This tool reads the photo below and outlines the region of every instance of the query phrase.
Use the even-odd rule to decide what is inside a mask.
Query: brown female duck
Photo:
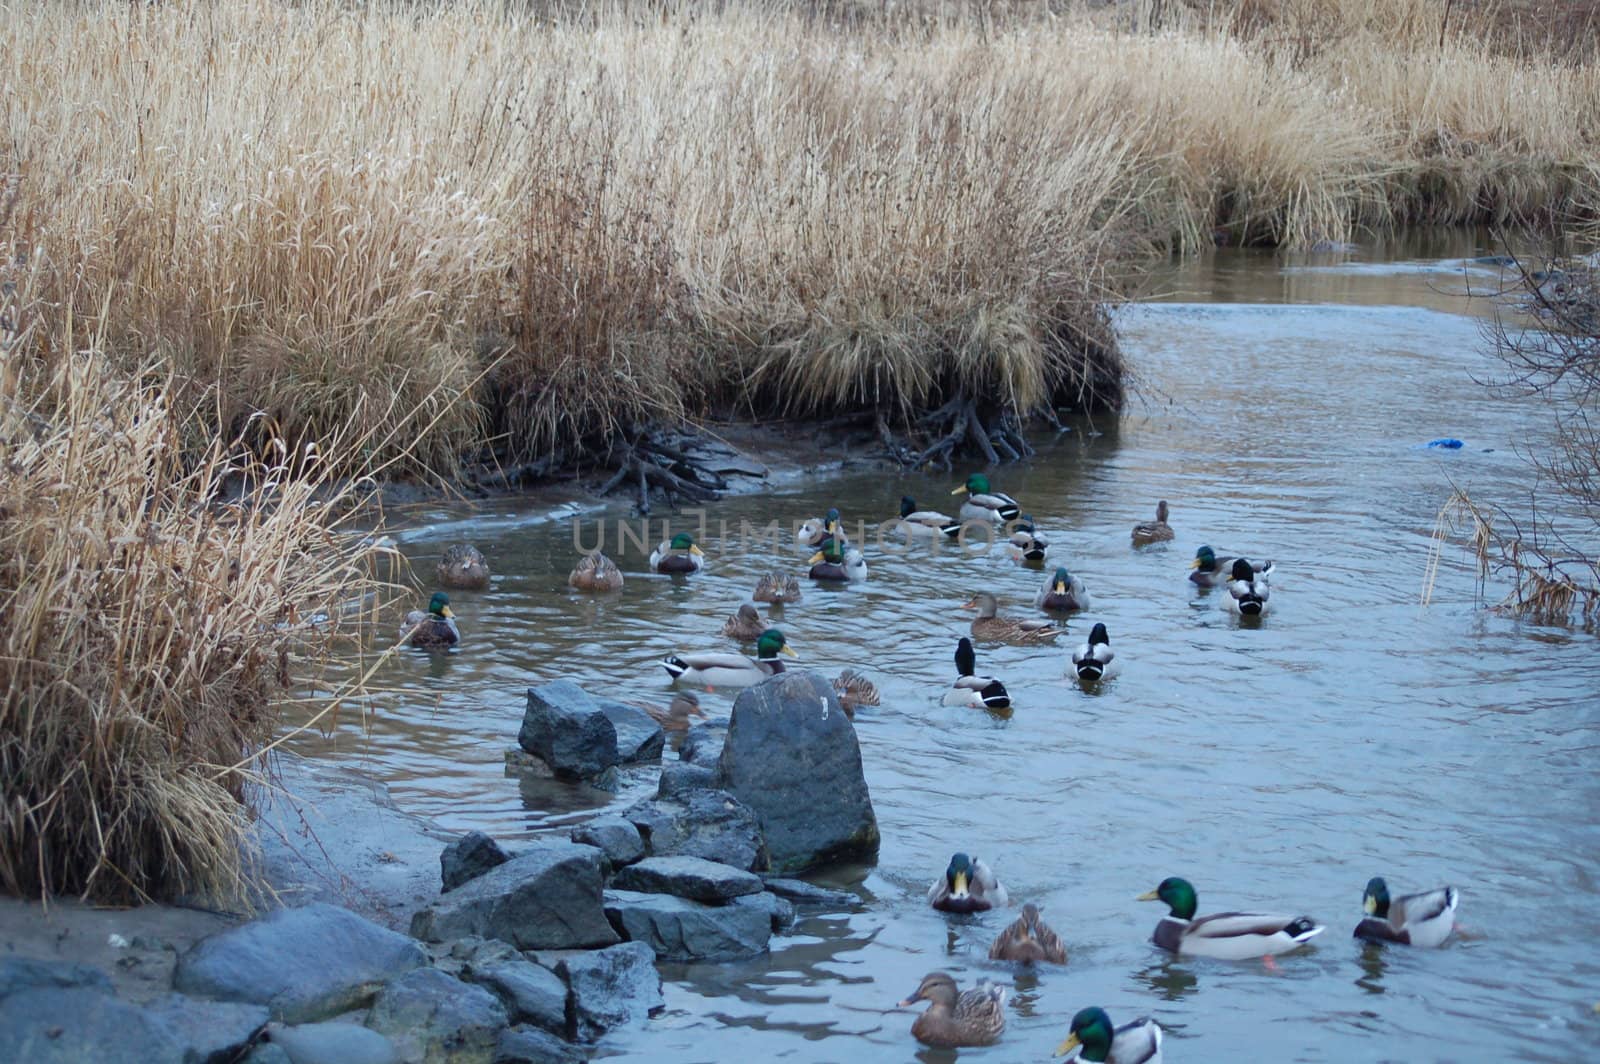
[[[481,553],[469,544],[459,543],[447,547],[436,568],[436,578],[439,584],[449,589],[480,590],[487,588],[490,582],[490,571]]]
[[[1061,631],[1053,621],[1030,619],[1025,621],[998,617],[998,601],[995,595],[986,591],[979,591],[962,608],[978,610],[978,616],[972,621],[971,632],[974,638],[988,641],[1024,644],[1035,644],[1053,640]]]
[[[1174,540],[1174,532],[1167,522],[1168,514],[1168,503],[1164,500],[1160,500],[1156,510],[1156,518],[1154,522],[1141,522],[1133,526],[1131,537],[1133,546],[1137,547],[1159,542]]]
[[[757,642],[767,626],[753,605],[746,603],[740,606],[734,615],[730,616],[723,626],[722,634],[739,642]]]
[[[906,1007],[925,1000],[931,1004],[913,1023],[911,1033],[921,1042],[932,1047],[947,1048],[991,1045],[999,1039],[1005,1028],[1005,988],[984,982],[962,993],[949,973],[940,971],[927,974],[912,995],[898,1004]]]
[[[1018,919],[1002,931],[989,950],[989,959],[1026,963],[1048,962],[1055,964],[1065,964],[1067,959],[1065,947],[1055,932],[1041,920],[1038,908],[1032,903],[1026,903]]]
[[[569,575],[568,585],[577,590],[587,592],[612,592],[621,590],[624,583],[623,574],[613,561],[598,550],[582,557]]]

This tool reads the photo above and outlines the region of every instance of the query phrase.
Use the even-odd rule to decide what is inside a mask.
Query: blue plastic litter
[[[1462,448],[1465,444],[1462,440],[1454,438],[1438,438],[1428,442],[1425,446],[1429,448],[1458,449]]]

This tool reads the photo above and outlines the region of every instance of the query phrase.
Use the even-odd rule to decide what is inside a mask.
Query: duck
[[[975,651],[970,638],[962,637],[958,642],[954,657],[958,672],[957,678],[942,700],[945,705],[960,705],[991,709],[1008,709],[1011,705],[1009,695],[1002,682],[995,678],[975,675]]]
[[[665,731],[672,732],[686,731],[690,726],[691,718],[704,718],[708,716],[701,707],[697,695],[692,692],[677,692],[669,705],[665,708],[647,704],[642,707]]]
[[[704,567],[704,553],[695,543],[689,533],[678,533],[669,540],[662,541],[650,555],[650,569],[654,572],[670,574],[688,574],[700,572]]]
[[[1011,526],[1008,551],[1016,560],[1031,562],[1043,560],[1048,546],[1047,542],[1037,534],[1032,518],[1028,515],[1022,515]]]
[[[863,583],[867,578],[867,566],[860,550],[853,548],[843,551],[839,541],[829,537],[808,561],[811,566],[808,575],[813,581]]]
[[[1081,1046],[1078,1059],[1095,1064],[1161,1064],[1162,1029],[1151,1017],[1142,1017],[1120,1027],[1113,1028],[1109,1015],[1100,1007],[1088,1007],[1077,1012],[1072,1020],[1069,1036],[1055,1049],[1054,1056],[1062,1056]]]
[[[1217,556],[1210,546],[1201,546],[1197,551],[1191,565],[1190,581],[1201,587],[1215,587],[1223,585],[1230,580],[1234,558]],[[1270,560],[1261,564],[1251,563],[1257,578],[1264,579],[1274,571],[1274,565]]]
[[[1109,644],[1108,632],[1104,623],[1097,622],[1093,627],[1085,643],[1072,653],[1071,661],[1078,679],[1082,681],[1096,681],[1109,678],[1115,674],[1114,653]]]
[[[460,633],[446,593],[437,592],[432,595],[427,611],[413,610],[406,614],[400,628],[399,638],[401,642],[420,649],[438,649],[452,647],[460,641]]]
[[[1009,900],[1007,891],[984,861],[957,851],[952,857],[944,873],[933,882],[928,891],[929,904],[938,911],[954,913],[970,913],[987,911],[997,907],[1004,908]]]
[[[925,976],[913,994],[898,1004],[906,1008],[921,1000],[931,1004],[913,1023],[911,1033],[919,1042],[940,1049],[992,1045],[1002,1036],[1005,1026],[1006,988],[985,982],[965,991],[959,991],[956,982],[948,973],[937,971]]]
[[[1062,630],[1052,621],[1032,619],[1018,620],[998,617],[998,599],[989,591],[979,591],[961,608],[976,609],[979,615],[971,622],[971,633],[976,638],[988,641],[1022,644],[1036,644],[1053,640]]]
[[[612,592],[621,590],[624,583],[623,573],[610,558],[598,550],[582,556],[568,577],[568,586],[584,592]]]
[[[777,655],[798,656],[788,644],[782,632],[775,628],[769,628],[757,639],[758,659],[752,660],[740,654],[711,651],[668,656],[662,663],[672,680],[705,685],[709,691],[718,686],[729,687],[750,686],[783,671],[783,664]]]
[[[752,604],[746,603],[739,606],[737,610],[725,623],[722,629],[722,635],[743,643],[756,642],[768,627]]]
[[[793,574],[788,574],[778,571],[770,571],[762,576],[758,581],[752,596],[753,601],[774,604],[791,604],[801,601],[802,593],[799,581]]]
[[[848,540],[843,531],[840,513],[837,508],[830,508],[824,518],[810,518],[801,525],[796,534],[796,541],[801,547],[820,547],[829,537],[839,542],[842,547],[848,545]]]
[[[1090,603],[1090,597],[1082,581],[1063,567],[1058,566],[1037,592],[1033,603],[1035,607],[1050,611],[1070,612],[1088,610]]]
[[[490,584],[490,571],[481,553],[470,544],[458,543],[446,548],[436,568],[436,578],[439,584],[452,590],[485,590]]]
[[[960,523],[947,515],[936,511],[918,510],[914,498],[908,495],[901,498],[900,514],[895,526],[900,535],[908,540],[937,538],[941,536],[955,536],[959,531]]]
[[[1455,928],[1455,917],[1460,892],[1450,886],[1391,899],[1383,877],[1373,877],[1368,883],[1363,894],[1363,906],[1367,916],[1355,928],[1354,937],[1371,941],[1386,942],[1432,948],[1443,944]]]
[[[1227,595],[1222,598],[1222,605],[1231,613],[1246,617],[1259,617],[1268,613],[1269,605],[1270,587],[1265,576],[1258,576],[1249,562],[1242,558],[1234,560],[1231,568],[1230,579],[1226,586]]]
[[[1009,522],[1017,519],[1020,514],[1020,508],[1016,501],[1007,495],[992,491],[987,475],[975,472],[967,478],[965,484],[953,490],[952,494],[967,494],[968,498],[963,501],[959,513],[962,521],[976,521]]]
[[[1167,522],[1169,510],[1166,500],[1159,500],[1156,510],[1156,516],[1154,522],[1141,522],[1134,525],[1131,533],[1132,545],[1138,547],[1160,542],[1170,541],[1175,538],[1174,532]]]
[[[1174,953],[1236,960],[1271,956],[1297,948],[1325,930],[1308,917],[1242,912],[1225,912],[1196,918],[1197,896],[1194,888],[1185,878],[1169,877],[1161,882],[1156,889],[1140,896],[1139,901],[1161,901],[1169,906],[1169,913],[1161,918],[1151,939],[1159,947]]]
[[[1038,907],[1032,903],[1025,903],[1018,919],[1002,931],[990,948],[988,956],[993,960],[1026,963],[1046,962],[1056,964],[1065,964],[1067,960],[1066,950],[1058,935],[1041,919]]]
[[[852,669],[846,669],[830,681],[847,716],[853,719],[856,709],[861,706],[876,706],[880,704],[880,696],[876,685],[865,676]]]

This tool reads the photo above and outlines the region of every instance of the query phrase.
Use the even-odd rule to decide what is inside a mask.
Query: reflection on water
[[[1584,1059],[1600,1034],[1592,1006],[1600,980],[1600,888],[1596,888],[1600,663],[1590,636],[1520,624],[1479,611],[1467,559],[1447,548],[1430,609],[1418,605],[1434,516],[1454,485],[1508,500],[1527,485],[1514,449],[1537,422],[1538,408],[1491,398],[1472,379],[1493,369],[1453,268],[1381,268],[1385,255],[1366,249],[1324,260],[1232,251],[1176,267],[1158,282],[1171,298],[1122,311],[1117,321],[1143,390],[1120,423],[1043,440],[1037,460],[993,471],[994,487],[1018,497],[1050,544],[1047,566],[1068,565],[1095,599],[1055,647],[978,646],[979,669],[1004,680],[1016,703],[1009,719],[941,704],[973,591],[994,590],[1005,614],[1028,617],[1040,574],[1012,563],[1001,546],[911,554],[875,542],[904,493],[948,511],[958,476],[860,468],[705,507],[707,571],[676,581],[646,572],[648,548],[619,551],[628,586],[609,597],[571,594],[572,531],[500,501],[480,513],[422,510],[398,537],[420,573],[445,542],[470,537],[496,572],[489,592],[452,594],[464,640],[454,655],[400,655],[381,677],[373,714],[294,741],[301,753],[340,757],[385,778],[402,807],[512,841],[649,794],[653,780],[623,777],[618,794],[505,776],[529,684],[568,675],[618,698],[665,700],[667,653],[729,648],[720,626],[768,568],[802,573],[806,554],[792,542],[752,544],[739,527],[798,522],[837,505],[865,543],[872,575],[865,584],[825,590],[805,581],[803,601],[772,615],[811,668],[862,668],[880,687],[883,702],[855,720],[884,842],[877,867],[842,876],[864,899],[853,912],[810,916],[757,962],[663,967],[669,1008],[646,1029],[608,1040],[604,1053],[662,1061],[907,1059],[913,1010],[892,1007],[931,969],[1017,987],[1002,1044],[970,1055],[993,1061],[1045,1059],[1078,1008],[1097,1003],[1122,1023],[1148,1013],[1183,1035],[1181,1060]],[[1155,914],[1130,899],[1169,874],[1193,881],[1203,910],[1303,911],[1329,926],[1311,948],[1263,965],[1158,958],[1148,941]],[[986,960],[1006,912],[953,920],[929,909],[923,891],[957,849],[988,861],[1018,901],[1037,901],[1070,950],[1068,965],[1015,973]],[[1454,883],[1478,938],[1435,951],[1369,951],[1351,939],[1362,884],[1378,873],[1404,891]],[[1199,544],[1277,561],[1271,616],[1243,626],[1185,578]],[[1070,679],[1069,654],[1096,620],[1108,624],[1122,674],[1089,691]],[[1132,551],[1129,530],[1168,499],[1177,541]],[[713,717],[727,716],[731,691],[701,697]],[[1467,441],[1459,452],[1416,448],[1440,435]],[[697,531],[701,516],[677,515],[673,529]],[[1463,260],[1480,250],[1465,245],[1436,253]]]

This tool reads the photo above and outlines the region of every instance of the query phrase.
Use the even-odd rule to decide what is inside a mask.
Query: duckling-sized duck
[[[944,697],[943,704],[949,706],[961,705],[994,710],[1008,709],[1011,705],[1009,694],[1001,681],[992,677],[975,675],[975,651],[970,638],[962,637],[958,642],[954,657],[958,672],[957,679]]]
[[[1231,578],[1226,587],[1227,594],[1222,599],[1223,606],[1231,613],[1246,617],[1259,617],[1265,615],[1269,607],[1270,586],[1265,576],[1257,576],[1249,562],[1242,558],[1234,560],[1231,569]]]
[[[456,645],[460,639],[460,634],[447,596],[442,592],[437,592],[432,595],[427,611],[414,610],[407,613],[401,625],[399,636],[401,642],[420,649],[441,649]]]
[[[1203,546],[1197,549],[1195,558],[1191,563],[1190,581],[1201,587],[1217,587],[1229,582],[1235,558],[1219,556],[1208,546]],[[1257,579],[1266,579],[1275,569],[1274,562],[1269,561],[1259,564],[1251,563]]]
[[[1051,641],[1062,631],[1053,621],[1035,619],[1017,620],[998,617],[998,599],[988,591],[979,591],[962,608],[976,609],[979,615],[971,622],[971,632],[974,637],[982,640],[1018,644],[1036,644]]]
[[[967,494],[968,498],[964,500],[959,512],[962,521],[978,521],[1007,522],[1015,520],[1020,514],[1020,509],[1016,501],[1007,495],[992,491],[987,476],[979,473],[970,474],[965,484],[953,490],[952,494]]]
[[[700,706],[698,696],[692,692],[685,691],[676,693],[667,708],[646,704],[642,707],[665,731],[672,732],[686,731],[691,723],[691,718],[704,718],[708,716]]]
[[[1044,559],[1048,544],[1036,531],[1032,518],[1028,515],[1023,515],[1014,522],[1008,524],[1011,529],[1009,539],[1008,552],[1014,559],[1026,562],[1038,562]]]
[[[831,681],[846,715],[853,720],[856,709],[861,706],[876,706],[880,704],[880,696],[876,685],[865,676],[853,669],[846,669]]]
[[[701,571],[704,566],[704,553],[695,543],[689,533],[678,533],[669,540],[659,544],[650,556],[650,567],[653,572],[672,574],[689,574]]]
[[[1175,954],[1203,956],[1234,960],[1268,957],[1294,949],[1325,930],[1308,917],[1229,911],[1196,918],[1197,896],[1192,885],[1185,879],[1170,876],[1155,889],[1139,897],[1141,901],[1161,901],[1169,905],[1169,913],[1161,918],[1152,936],[1154,944]]]
[[[1037,906],[1028,902],[1023,907],[1020,917],[1001,932],[991,947],[988,955],[990,959],[1023,963],[1045,962],[1064,965],[1067,960],[1066,949],[1057,934],[1041,918]]]
[[[1457,888],[1447,886],[1420,893],[1402,896],[1391,900],[1385,880],[1381,877],[1373,877],[1364,890],[1363,907],[1368,916],[1356,926],[1354,937],[1371,941],[1388,942],[1431,948],[1441,945],[1455,929],[1455,915],[1459,900]]]
[[[583,592],[612,592],[621,590],[624,584],[623,573],[611,559],[598,550],[581,557],[568,577],[568,586]]]
[[[710,691],[717,687],[747,687],[783,671],[783,664],[777,655],[798,656],[787,644],[782,631],[769,627],[757,640],[758,657],[753,661],[739,654],[716,652],[701,652],[670,656],[661,663],[673,680],[704,686]]]
[[[960,523],[942,512],[918,510],[914,499],[909,496],[902,496],[900,515],[895,527],[900,535],[907,540],[932,539],[942,535],[953,536],[959,532]]]
[[[1082,581],[1063,567],[1058,566],[1037,592],[1033,603],[1035,607],[1050,611],[1066,612],[1088,610],[1090,602],[1089,595]]]
[[[810,518],[800,526],[796,534],[796,541],[801,547],[821,547],[826,539],[832,538],[841,544],[841,549],[849,543],[843,531],[840,513],[837,508],[830,508],[824,518]]]
[[[490,571],[481,553],[469,544],[459,543],[450,546],[444,552],[436,569],[436,578],[439,584],[447,588],[463,590],[479,590],[487,588],[490,583]]]
[[[1161,1064],[1162,1029],[1152,1018],[1144,1017],[1114,1029],[1108,1015],[1099,1007],[1090,1007],[1079,1011],[1073,1018],[1069,1035],[1056,1049],[1054,1055],[1062,1057],[1081,1045],[1081,1051],[1077,1059],[1095,1064]]]
[[[1110,646],[1108,634],[1105,624],[1096,622],[1085,643],[1072,653],[1071,661],[1078,679],[1082,681],[1096,681],[1109,678],[1115,674],[1114,653]]]
[[[788,604],[800,602],[802,598],[801,586],[796,576],[778,571],[770,571],[760,578],[752,595],[753,601],[774,604]]]
[[[723,635],[742,643],[756,642],[768,627],[752,604],[746,603],[739,606],[735,614],[729,617],[722,629]]]
[[[1133,526],[1131,537],[1133,547],[1139,547],[1158,542],[1172,541],[1175,537],[1174,532],[1167,522],[1168,516],[1168,503],[1164,500],[1160,500],[1156,509],[1156,517],[1154,522],[1140,522]]]
[[[1008,903],[1008,893],[985,862],[958,851],[952,857],[944,874],[935,880],[928,890],[928,899],[934,909],[945,912],[958,913],[982,912],[997,907],[1004,908]]]
[[[867,566],[860,550],[853,548],[843,550],[838,540],[829,537],[809,560],[811,567],[808,574],[811,579],[826,582],[864,582],[867,578]]]
[[[938,1048],[953,1048],[991,1045],[1001,1037],[1005,1027],[1005,988],[984,982],[961,993],[953,978],[945,972],[934,972],[925,976],[914,994],[899,1003],[900,1007],[908,1007],[919,1001],[927,1001],[931,1006],[914,1020],[911,1031],[914,1037],[925,1045]]]

